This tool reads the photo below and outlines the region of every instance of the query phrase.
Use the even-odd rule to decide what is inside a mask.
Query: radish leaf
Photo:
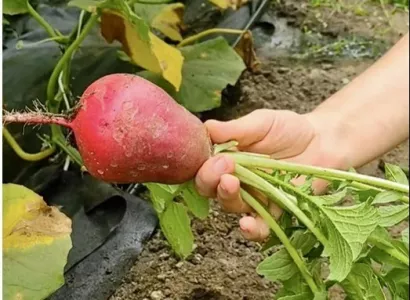
[[[392,181],[407,185],[409,184],[407,177],[403,170],[398,166],[392,164],[386,163],[385,164],[385,174],[387,179]]]
[[[153,204],[153,206],[157,213],[161,214],[165,209],[168,204],[174,199],[176,190],[171,189],[169,185],[159,184],[150,183],[144,185],[149,189],[150,193],[150,198]]]
[[[203,220],[204,219],[208,216],[209,210],[209,203],[208,199],[199,195],[194,185],[193,179],[186,184],[186,185],[181,191],[181,195],[185,202],[189,210],[198,218]]]
[[[402,237],[402,241],[404,242],[408,249],[409,245],[409,228],[404,229],[401,233]]]
[[[167,206],[164,211],[159,218],[162,231],[170,244],[173,250],[179,257],[185,258],[192,252],[193,246],[193,242],[194,238],[191,230],[190,219],[187,212],[187,208],[182,204],[171,201]]]
[[[299,272],[297,267],[288,253],[286,249],[281,249],[272,255],[268,257],[258,265],[257,270],[258,274],[265,276],[268,280],[287,280]],[[317,241],[312,232],[299,230],[292,235],[291,242],[293,246],[304,254],[306,254],[313,248]]]
[[[380,226],[387,227],[393,226],[397,224],[406,219],[409,215],[409,205],[405,204],[401,204],[403,205],[385,206],[377,207],[380,218],[379,222]]]
[[[303,300],[312,298],[312,293],[307,285],[304,281],[299,272],[290,279],[282,282],[282,288],[275,294],[275,299],[280,300]]]
[[[383,279],[386,283],[390,291],[394,296],[394,299],[400,300],[403,299],[409,299],[409,276],[408,269],[391,269],[383,278]]]
[[[372,207],[367,203],[360,204],[346,207],[330,207],[322,206],[321,210],[324,214],[322,218],[323,225],[323,229],[327,230],[329,243],[325,247],[325,251],[330,257],[330,269],[329,280],[341,281],[344,280],[350,271],[354,261],[359,255],[367,239],[377,226],[378,216],[376,208]]]
[[[341,284],[349,299],[363,299],[384,300],[386,299],[379,281],[377,277],[374,273],[372,269],[368,264],[361,263],[357,263],[353,265],[353,266],[351,271],[345,280]]]
[[[394,202],[400,200],[401,196],[399,193],[392,191],[384,191],[379,193],[375,196],[375,197],[372,203],[373,204],[382,204]]]

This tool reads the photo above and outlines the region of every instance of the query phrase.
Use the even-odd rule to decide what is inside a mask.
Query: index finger
[[[272,111],[265,109],[256,110],[238,119],[222,122],[215,120],[209,120],[205,123],[213,143],[224,143],[233,140],[237,141],[239,143],[238,148],[242,148],[263,140],[270,130],[274,119],[273,116]]]

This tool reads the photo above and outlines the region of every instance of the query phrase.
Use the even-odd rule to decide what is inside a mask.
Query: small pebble
[[[162,252],[159,256],[159,258],[164,259],[168,258],[170,255],[169,253],[165,252],[163,254]]]
[[[150,295],[150,299],[153,300],[161,300],[165,298],[164,293],[163,295],[162,291],[153,291]]]
[[[157,280],[158,279],[162,281],[165,280],[167,276],[165,275],[167,274],[160,274],[157,276]]]
[[[175,266],[177,268],[181,268],[182,267],[184,263],[182,261],[178,262]]]
[[[196,265],[200,263],[201,262],[203,257],[202,256],[201,254],[197,253],[197,255],[196,253],[192,259],[192,263]]]

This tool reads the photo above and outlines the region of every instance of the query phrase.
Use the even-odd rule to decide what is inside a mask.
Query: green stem
[[[353,182],[349,185],[355,188],[362,189],[360,190],[370,189],[382,192],[383,190],[383,189],[369,185],[360,183],[358,182]],[[405,203],[409,203],[409,197],[404,195],[400,198],[401,201]]]
[[[81,33],[74,41],[66,50],[64,54],[60,59],[54,69],[50,77],[47,88],[47,99],[49,111],[53,113],[58,113],[60,101],[55,101],[55,91],[58,78],[60,73],[68,62],[70,61],[74,52],[85,38],[94,25],[98,19],[98,15],[96,14],[91,16],[88,20]],[[53,140],[60,140],[64,141],[63,135],[62,131],[60,127],[56,125],[51,125],[51,129]]]
[[[214,28],[212,29],[206,30],[201,32],[197,34],[186,38],[180,42],[177,46],[178,48],[181,47],[185,46],[197,40],[210,34],[217,33],[240,34],[242,34],[246,31],[235,29],[234,29]]]
[[[247,167],[258,168],[273,169],[292,172],[305,175],[312,175],[318,177],[349,180],[371,185],[378,187],[405,193],[409,193],[409,186],[383,179],[356,173],[337,170],[293,163],[258,156],[254,156],[249,154],[244,155],[244,154],[232,152],[225,152],[225,154],[235,160],[239,164]]]
[[[11,134],[6,127],[3,127],[3,135],[10,146],[15,152],[18,156],[24,160],[33,162],[42,160],[48,157],[54,153],[56,149],[54,148],[56,147],[51,147],[45,150],[41,151],[37,153],[28,153],[23,150]]]
[[[16,49],[20,50],[20,49],[38,46],[38,45],[51,41],[56,41],[57,43],[64,44],[68,41],[67,37],[61,36],[55,36],[53,37],[47,38],[36,42],[28,43],[25,42],[21,40],[16,43]]]
[[[61,37],[61,34],[58,34],[48,22],[39,14],[37,12],[30,4],[27,0],[27,4],[28,10],[31,15],[46,31],[50,36],[54,38]]]
[[[65,152],[69,155],[69,157],[81,167],[83,167],[83,162],[81,157],[78,151],[73,147],[67,144],[65,140],[60,137],[55,137],[57,138],[53,138],[53,142],[57,145]]]
[[[284,182],[270,175],[265,172],[258,170],[253,171],[260,176],[273,183],[281,186],[285,189],[289,190],[301,197],[305,199],[314,205],[317,206],[317,204],[314,199],[310,196],[304,193],[299,189],[292,185]],[[409,265],[409,259],[401,253],[396,249],[381,249],[384,251],[399,260],[407,265]],[[371,244],[371,236],[369,240]]]
[[[322,245],[326,247],[328,243],[327,239],[315,226],[312,222],[306,215],[297,205],[294,201],[290,200],[284,193],[265,180],[261,177],[245,168],[237,164],[235,167],[235,172],[238,178],[245,183],[251,185],[256,188],[259,189],[272,196],[272,198],[276,200],[281,207],[286,209],[292,212],[298,220],[306,226],[316,237],[322,244]]]
[[[298,268],[302,276],[305,280],[314,294],[320,291],[319,290],[304,262],[284,232],[278,224],[274,219],[256,199],[243,189],[241,187],[240,192],[243,200],[251,206],[265,221],[279,239],[286,249],[291,257]]]
[[[131,5],[136,3],[145,4],[164,4],[169,3],[174,1],[172,0],[130,0],[128,4]]]
[[[72,54],[79,46],[86,37],[89,32],[97,21],[99,16],[96,14],[92,15],[85,25],[83,30],[76,40],[68,47],[64,54],[60,59],[57,64],[52,73],[47,87],[47,101],[53,102],[55,93],[57,80],[60,73],[64,67],[65,63],[71,59]],[[57,112],[51,111],[55,113]]]
[[[380,247],[379,249],[387,253],[393,257],[400,261],[408,266],[409,266],[410,262],[409,263],[409,258],[395,248],[390,248]],[[368,239],[369,243],[373,244],[373,245],[377,244],[377,241],[372,238],[372,236],[371,235]]]

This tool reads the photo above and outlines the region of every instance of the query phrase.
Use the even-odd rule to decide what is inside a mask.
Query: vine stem
[[[282,207],[292,212],[300,222],[302,222],[315,236],[325,247],[328,245],[328,240],[306,215],[297,205],[294,201],[292,201],[280,190],[255,173],[237,164],[235,167],[235,173],[239,180],[254,187],[259,189],[272,196],[272,198],[279,202],[278,204]]]
[[[217,33],[239,34],[241,34],[240,35],[246,32],[244,30],[232,29],[216,28],[212,28],[214,29],[209,29],[201,32],[197,34],[186,38],[180,42],[177,46],[179,48],[187,45],[197,40],[210,34]]]
[[[54,153],[56,149],[56,148],[52,146],[45,150],[41,151],[37,153],[28,153],[23,150],[12,135],[5,126],[4,128],[3,126],[3,135],[10,146],[15,152],[18,156],[24,160],[33,162],[42,160],[48,157]]]
[[[60,74],[66,64],[72,57],[72,55],[86,37],[89,32],[94,26],[98,19],[98,15],[94,14],[89,18],[82,31],[77,37],[74,41],[66,50],[63,55],[58,62],[53,71],[50,77],[47,87],[47,100],[49,111],[53,113],[57,113],[59,108],[59,101],[55,101],[55,93],[57,81]],[[51,125],[51,129],[53,141],[60,141],[64,140],[63,135],[61,128],[55,125]]]
[[[261,216],[276,235],[284,246],[298,268],[302,276],[306,282],[309,286],[313,294],[320,292],[310,273],[297,251],[293,246],[287,236],[274,219],[256,199],[243,189],[241,187],[240,192],[243,200],[247,203]]]
[[[58,38],[63,36],[62,35],[56,32],[48,22],[39,14],[37,12],[31,5],[27,0],[27,7],[30,14],[46,31],[52,38],[56,38],[56,41],[58,41],[57,37]]]
[[[225,152],[224,154],[232,158],[237,163],[243,166],[248,167],[256,168],[273,169],[292,172],[305,175],[311,175],[321,178],[319,177],[338,179],[350,180],[379,187],[404,193],[409,193],[409,186],[383,179],[356,173],[337,170],[293,163],[263,157],[231,152]]]
[[[97,21],[99,15],[95,14],[90,17],[90,18],[85,25],[81,33],[67,49],[64,54],[58,62],[51,75],[48,83],[47,90],[47,101],[53,102],[54,98],[54,95],[58,78],[60,73],[63,69],[66,62],[71,59],[72,54],[79,46],[86,37],[89,32]]]

